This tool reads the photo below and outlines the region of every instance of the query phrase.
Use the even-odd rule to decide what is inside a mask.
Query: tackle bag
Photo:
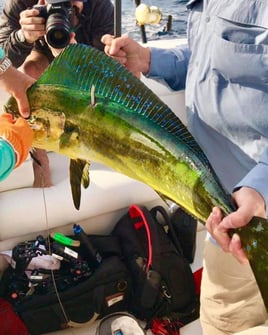
[[[153,207],[150,211],[144,206],[132,205],[124,216],[117,223],[112,233],[119,238],[122,249],[124,260],[132,275],[133,283],[133,289],[130,310],[136,317],[145,320],[151,320],[156,317],[169,317],[177,315],[178,317],[190,320],[197,318],[199,308],[194,279],[189,263],[183,255],[180,248],[176,248],[169,235],[172,234],[172,227],[169,231],[170,223],[169,216],[162,206]],[[162,217],[163,224],[160,223],[160,214]],[[165,228],[169,230],[167,235]]]
[[[197,223],[198,223],[196,219],[187,213],[179,207],[172,214],[170,218],[170,222],[173,232],[170,237],[175,244],[180,246],[184,257],[188,260],[190,264],[193,263],[196,249],[196,243]]]
[[[121,260],[120,247],[116,238],[109,236],[88,236],[89,246],[93,250],[98,250],[98,256],[97,263],[93,266],[89,260],[93,254],[88,255],[84,243],[79,247],[65,246],[51,239],[45,239],[39,236],[35,241],[27,241],[16,246],[12,251],[12,263],[4,273],[0,283],[0,296],[10,303],[14,311],[27,327],[31,335],[37,335],[70,327],[79,327],[93,322],[97,319],[111,313],[127,310],[131,291],[131,284],[129,272]],[[56,270],[37,269],[29,271],[25,271],[31,260],[48,253],[48,240],[51,245],[51,253],[60,259],[60,268]]]

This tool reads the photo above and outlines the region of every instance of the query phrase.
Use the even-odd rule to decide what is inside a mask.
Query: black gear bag
[[[129,272],[125,265],[121,260],[121,252],[117,238],[109,236],[93,236],[88,236],[91,245],[97,250],[102,258],[97,266],[92,267],[92,262],[88,262],[88,254],[81,248],[59,246],[50,241],[52,250],[60,256],[60,250],[67,249],[61,253],[62,258],[60,269],[51,271],[43,269],[34,270],[29,273],[25,270],[32,259],[45,252],[48,248],[41,247],[36,243],[40,241],[40,236],[34,241],[28,241],[21,243],[14,248],[12,257],[17,266],[10,266],[4,273],[0,283],[0,297],[11,304],[14,311],[24,323],[31,335],[37,335],[70,327],[80,327],[93,322],[97,319],[111,313],[127,310],[131,291],[131,284]],[[47,239],[42,239],[42,245],[47,246]],[[77,259],[72,256],[78,254]]]
[[[183,255],[182,251],[177,241],[176,248],[171,238],[174,233],[167,213],[162,206],[153,207],[150,211],[144,206],[131,205],[127,213],[119,220],[112,233],[119,238],[126,264],[132,274],[133,284],[133,295],[131,301],[130,311],[137,317],[144,320],[151,320],[156,317],[172,316],[192,320],[198,317],[199,304],[195,286],[194,278],[189,263]],[[160,223],[160,217],[162,217],[162,223]]]

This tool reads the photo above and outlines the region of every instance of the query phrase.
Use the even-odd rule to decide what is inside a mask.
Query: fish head
[[[53,110],[45,108],[44,105],[35,105],[30,103],[30,107],[31,113],[27,121],[30,126],[34,132],[33,146],[37,148],[55,151],[59,153],[62,140],[64,133],[66,129],[66,118],[65,114],[61,111]],[[12,96],[3,107],[4,112],[10,113],[15,117],[20,117],[18,107],[15,99]],[[72,136],[67,137],[69,142],[73,141],[73,142],[77,141],[78,136],[73,131]]]
[[[55,151],[58,151],[58,148],[62,134],[64,133],[65,123],[66,119],[64,113],[60,112],[50,111],[40,109],[32,112],[28,121],[30,125],[34,132],[34,145],[39,148],[47,149]]]

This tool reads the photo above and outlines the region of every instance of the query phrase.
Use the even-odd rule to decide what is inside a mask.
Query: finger
[[[234,220],[233,220],[231,215],[229,215],[223,219],[219,226],[219,230],[221,231],[225,231],[230,229],[234,229],[238,227],[237,226],[234,222]]]
[[[125,57],[126,53],[127,52],[124,52],[121,48],[125,47],[123,46],[125,45],[118,40],[119,39],[114,39],[111,44],[110,46],[109,53],[110,56],[119,56],[119,57],[124,55]]]
[[[101,37],[101,42],[106,45],[111,45],[112,41],[114,38],[114,36],[109,34],[106,34]]]
[[[34,8],[32,9],[25,10],[20,13],[20,19],[25,19],[34,18],[36,17],[42,19],[44,18],[38,17],[39,13],[40,15],[40,11],[37,9]]]
[[[212,232],[214,230],[215,226],[219,224],[222,218],[221,212],[219,208],[215,207],[214,207],[207,220],[206,225],[207,228],[209,232]]]
[[[36,34],[45,33],[45,31],[44,24],[40,23],[36,24],[37,23],[30,24],[24,25],[26,24],[21,23],[22,29],[24,33],[28,33],[29,35],[29,33]]]
[[[32,30],[44,30],[45,22],[43,18],[39,17],[35,18],[21,18],[19,21],[21,28],[25,30],[25,29]]]
[[[125,52],[121,50],[119,50],[117,54],[113,55],[110,52],[110,46],[106,45],[108,46],[105,46],[104,50],[105,54],[117,61],[121,64],[124,65],[127,63],[127,57]]]
[[[30,110],[28,101],[26,95],[25,98],[23,97],[19,99],[17,99],[17,103],[18,105],[19,111],[22,117],[27,118],[30,116]]]
[[[219,208],[215,207],[212,211],[208,219],[207,218],[206,226],[211,235],[218,243],[224,251],[228,252],[229,250],[230,238],[228,234],[228,230],[226,229],[221,228],[222,218],[222,214]]]
[[[230,240],[229,250],[238,260],[241,264],[248,264],[248,259],[242,247],[242,245],[240,237],[239,238],[238,234],[234,234],[232,237],[231,242]]]
[[[127,53],[121,49],[119,48],[121,47],[107,45],[106,47],[105,45],[105,53],[111,57],[115,57],[116,59],[116,57],[121,58],[125,57],[126,59]]]

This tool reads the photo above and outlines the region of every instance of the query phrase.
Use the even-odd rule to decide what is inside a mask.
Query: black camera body
[[[50,0],[50,3],[46,5],[36,5],[32,7],[40,11],[39,16],[44,18],[46,21],[46,38],[49,45],[57,49],[61,49],[65,47],[69,44],[70,40],[70,33],[73,26],[72,22],[73,18],[73,9],[71,1],[64,1]]]

